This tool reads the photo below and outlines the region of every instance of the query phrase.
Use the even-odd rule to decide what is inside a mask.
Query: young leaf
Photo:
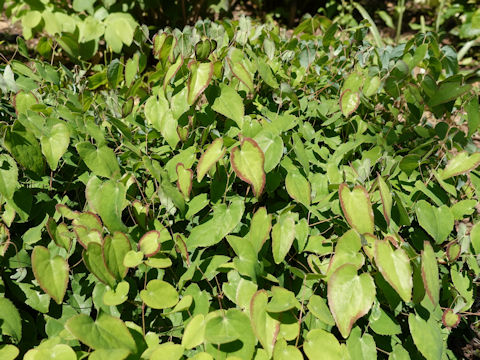
[[[346,359],[347,353],[346,348],[340,344],[334,335],[322,329],[313,329],[308,332],[305,338],[304,349],[306,355],[309,360],[325,359],[334,360],[341,360]]]
[[[331,311],[341,335],[346,339],[349,335],[352,327],[356,320],[368,313],[373,304],[375,297],[376,291],[373,279],[370,274],[366,273],[358,275],[356,266],[347,263],[335,271],[329,279],[327,291],[328,297],[328,303]]]
[[[62,304],[65,293],[67,289],[69,274],[69,266],[65,259],[59,255],[53,256],[48,249],[42,246],[35,246],[32,252],[32,267],[34,275],[41,288],[55,300],[58,304]]]
[[[348,185],[344,183],[339,186],[339,197],[341,206],[346,219],[350,226],[362,234],[368,233],[373,234],[374,230],[374,222],[372,206],[367,191],[361,186],[355,186],[353,190],[349,190]]]
[[[254,195],[258,198],[262,193],[265,185],[266,177],[264,169],[264,154],[256,142],[250,138],[242,137],[240,144],[240,147],[237,146],[232,149],[230,159],[233,168],[238,177],[252,186]]]
[[[247,87],[250,92],[254,92],[253,74],[252,74],[247,70],[242,62],[233,61],[227,57],[227,61],[231,71],[235,77]]]
[[[197,181],[201,182],[204,176],[215,163],[222,158],[226,150],[223,146],[223,138],[217,138],[209,145],[201,157],[198,163],[197,168]]]
[[[375,240],[375,262],[379,270],[385,279],[397,292],[404,301],[407,302],[411,301],[411,298],[413,286],[412,271],[409,258],[405,251],[401,248],[394,250],[388,241],[384,240]]]
[[[111,289],[105,292],[102,299],[104,304],[108,306],[116,306],[121,304],[125,302],[128,298],[129,287],[130,289],[129,283],[125,281],[120,281],[122,282],[118,283],[115,289]]]
[[[139,241],[138,246],[138,250],[142,252],[146,257],[154,256],[156,254],[160,251],[161,245],[161,235],[160,231],[156,230],[151,230],[143,235]]]
[[[195,61],[191,61],[188,65],[190,72],[190,76],[188,82],[188,93],[187,100],[189,105],[193,105],[198,98],[204,91],[210,83],[213,74],[214,66],[212,62],[199,63]]]
[[[258,255],[263,245],[268,237],[270,233],[271,227],[271,222],[272,216],[268,214],[265,207],[260,207],[254,214],[251,221],[250,226],[250,230],[246,237],[249,241]]]
[[[111,273],[108,270],[103,259],[102,248],[100,244],[93,242],[89,243],[87,249],[83,251],[82,256],[84,263],[88,270],[92,273],[102,282],[108,285],[113,288],[115,284],[115,279]]]
[[[170,147],[174,149],[180,140],[177,130],[178,122],[174,117],[169,105],[168,101],[162,91],[158,96],[151,96],[145,103],[144,111],[146,119],[153,127],[155,129],[160,132],[167,142]]]
[[[87,166],[95,175],[112,179],[120,178],[120,170],[117,159],[112,149],[104,145],[102,145],[97,148],[89,142],[81,142],[76,145],[76,148],[80,156]]]
[[[203,314],[199,314],[190,319],[190,320],[186,326],[182,338],[182,346],[187,349],[191,349],[203,343],[205,339],[205,318]]]
[[[340,107],[342,112],[344,116],[349,117],[358,107],[360,103],[360,97],[358,92],[355,92],[350,89],[346,89],[341,95],[340,98]]]
[[[58,163],[61,158],[65,153],[67,151],[70,140],[70,132],[67,126],[62,122],[53,122],[47,121],[47,125],[48,129],[46,135],[42,136],[40,140],[42,151],[46,159],[49,166],[53,171],[57,169]]]
[[[280,323],[276,320],[269,316],[266,309],[268,300],[268,296],[265,290],[258,290],[253,296],[250,303],[250,320],[253,331],[265,351],[271,356],[277,337],[279,330]]]

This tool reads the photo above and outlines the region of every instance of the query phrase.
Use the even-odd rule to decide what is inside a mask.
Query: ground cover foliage
[[[244,17],[237,21],[202,21],[186,29],[161,31],[150,41],[140,26],[119,17],[113,22],[131,26],[131,37],[122,37],[114,24],[111,39],[102,33],[111,51],[120,53],[124,46],[136,45],[131,55],[118,57],[107,51],[105,63],[87,67],[71,41],[58,42],[77,67],[55,66],[31,57],[20,39],[18,50],[28,60],[5,63],[0,74],[2,139],[0,159],[1,233],[0,327],[2,340],[0,358],[61,359],[331,359],[461,359],[461,348],[474,337],[477,322],[476,281],[479,274],[480,230],[476,208],[480,189],[480,153],[476,144],[480,115],[475,74],[459,70],[455,48],[440,45],[434,32],[420,33],[401,45],[385,45],[370,35],[369,21],[344,29],[326,18],[315,15],[288,33],[271,22],[260,24]]]

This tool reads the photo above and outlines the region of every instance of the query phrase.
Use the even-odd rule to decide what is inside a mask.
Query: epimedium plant
[[[3,67],[0,79],[2,131],[0,178],[1,209],[1,313],[1,359],[87,358],[92,359],[372,359],[452,359],[461,357],[455,344],[474,330],[477,323],[476,280],[479,274],[480,231],[476,210],[480,188],[480,154],[474,140],[480,121],[478,94],[470,74],[460,71],[454,49],[439,44],[433,33],[420,34],[397,47],[372,45],[367,25],[341,30],[337,24],[319,16],[305,19],[291,34],[270,23],[258,24],[243,16],[239,21],[201,22],[190,28],[160,31],[151,41],[155,67],[146,67],[144,52],[91,68],[94,73],[53,66],[32,58],[28,66],[15,60]]]

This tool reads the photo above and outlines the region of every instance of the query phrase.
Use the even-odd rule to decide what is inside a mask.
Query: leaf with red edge
[[[347,89],[341,94],[340,99],[340,107],[343,114],[343,115],[347,117],[351,115],[358,107],[360,103],[360,97],[358,92],[353,92],[353,91],[349,89]]]
[[[444,311],[442,317],[442,322],[445,327],[450,328],[456,328],[459,323],[461,319],[461,315],[460,315],[449,308]]]
[[[254,195],[258,198],[262,193],[265,185],[266,177],[264,169],[264,162],[265,160],[263,151],[253,139],[245,137],[241,138],[240,147],[237,146],[232,149],[230,159],[233,168],[238,177],[252,186]]]
[[[200,62],[192,61],[187,65],[190,71],[190,75],[187,86],[188,90],[187,100],[189,105],[193,105],[198,98],[204,91],[209,85],[213,75],[214,66],[212,62],[198,63]]]
[[[424,284],[426,292],[431,301],[433,305],[437,305],[439,301],[439,297],[440,289],[441,282],[439,278],[439,273],[437,261],[435,253],[429,241],[424,241],[424,248],[421,253],[421,269],[422,277]]]
[[[330,309],[341,335],[346,339],[349,335],[352,327],[356,320],[368,313],[373,304],[375,298],[376,290],[373,279],[370,274],[366,273],[358,275],[356,266],[351,264],[345,264],[339,268],[333,273],[328,281],[327,295]]]
[[[223,138],[217,138],[210,144],[202,155],[197,165],[197,181],[201,182],[203,178],[213,165],[223,157],[226,151],[223,145]]]
[[[450,262],[454,262],[457,260],[461,253],[461,246],[458,242],[454,241],[454,242],[449,243],[446,250],[446,254],[449,261]]]
[[[119,280],[124,278],[128,271],[127,267],[123,265],[123,261],[126,254],[131,250],[131,246],[129,241],[126,235],[120,232],[116,232],[112,235],[108,235],[103,239],[102,250],[103,259],[108,271],[117,279]]]
[[[144,257],[149,257],[154,255],[160,251],[161,245],[161,233],[155,229],[144,234],[140,240],[138,244],[138,250],[142,252],[146,256]]]
[[[346,219],[350,226],[362,234],[368,233],[373,234],[374,230],[374,218],[372,206],[369,197],[368,193],[365,188],[359,185],[350,190],[347,184],[344,183],[339,186],[339,197],[341,206]]]

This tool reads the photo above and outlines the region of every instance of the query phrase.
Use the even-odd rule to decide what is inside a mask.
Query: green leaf
[[[178,163],[176,167],[177,177],[178,175],[177,183],[177,187],[179,190],[188,201],[192,187],[193,171],[190,169],[185,168],[185,167],[182,163]]]
[[[105,27],[105,32],[104,37],[107,44],[114,52],[119,53],[121,52],[123,44],[129,46],[132,44],[135,30],[137,26],[137,24],[131,15],[127,13],[117,13],[110,13],[104,21]]]
[[[125,256],[131,249],[130,243],[126,235],[120,232],[114,232],[113,235],[108,235],[104,238],[102,246],[102,252],[104,261],[106,266],[108,270],[116,279],[120,280],[124,278],[127,273],[127,268],[123,265],[123,261]]]
[[[348,117],[354,112],[355,112],[358,107],[360,103],[360,97],[358,92],[355,92],[350,89],[347,89],[341,94],[340,99],[340,107],[342,112],[344,116]]]
[[[465,107],[465,110],[467,114],[468,126],[469,132],[468,130],[468,135],[471,136],[477,131],[479,126],[480,126],[480,105],[477,96],[474,96]]]
[[[454,100],[458,98],[470,90],[472,86],[470,84],[462,85],[456,81],[447,81],[440,84],[440,85],[434,94],[428,102],[428,107],[434,107]]]
[[[227,61],[229,65],[231,71],[235,77],[247,87],[250,92],[254,92],[253,74],[247,70],[243,63],[242,62],[234,61],[227,57]]]
[[[125,256],[123,260],[123,265],[126,267],[132,268],[137,266],[142,263],[143,258],[144,256],[143,252],[139,251],[137,252],[133,250],[130,250]]]
[[[290,345],[289,346],[285,340],[286,339],[280,338],[275,344],[274,350],[273,353],[273,359],[276,360],[302,360],[304,359],[302,354],[299,349],[294,346]]]
[[[58,305],[62,303],[68,285],[69,275],[69,267],[67,261],[59,255],[53,256],[48,249],[42,246],[36,246],[32,252],[32,266],[35,277],[41,288],[55,300]]]
[[[378,174],[377,180],[378,182],[380,195],[381,197],[383,213],[388,226],[390,223],[392,206],[393,204],[392,195],[391,191],[389,187],[383,178],[379,175]]]
[[[77,315],[69,319],[65,324],[65,328],[77,339],[89,347],[95,350],[99,350],[104,349],[108,350],[125,349],[131,353],[135,353],[137,349],[135,342],[124,322],[117,318],[101,312],[96,321],[84,314]]]
[[[268,300],[268,296],[265,290],[258,290],[253,296],[250,303],[250,319],[252,328],[257,338],[270,357],[272,354],[273,350],[280,325],[278,321],[269,316],[266,309]]]
[[[448,162],[443,171],[440,171],[440,177],[444,180],[449,178],[453,176],[457,176],[468,172],[475,169],[480,163],[480,153],[474,153],[469,155],[467,152],[463,151],[457,154],[451,159]]]
[[[295,238],[295,221],[293,215],[289,213],[283,214],[277,218],[277,222],[272,229],[272,251],[275,263],[278,264],[282,262],[290,249],[293,242]]]
[[[356,320],[368,313],[372,305],[375,298],[376,291],[373,279],[370,274],[366,273],[359,275],[357,273],[357,269],[354,265],[346,264],[335,271],[328,281],[328,303],[331,311],[341,335],[346,339],[349,335],[352,327]]]
[[[117,159],[112,149],[105,145],[102,145],[97,148],[89,142],[81,142],[76,145],[76,148],[80,156],[87,166],[95,175],[110,178],[116,179],[120,177],[120,170]]]
[[[122,212],[125,207],[126,191],[125,186],[120,182],[109,180],[102,182],[101,180],[94,176],[88,182],[86,186],[86,197],[90,208],[100,216],[104,224],[111,232],[118,231],[125,231],[126,228],[121,219]]]
[[[140,298],[144,301],[146,305],[154,309],[163,309],[175,306],[179,300],[178,294],[174,287],[167,282],[160,280],[156,279],[148,282],[145,290],[140,291]]]
[[[170,342],[165,343],[161,344],[151,353],[150,360],[179,360],[182,358],[184,351],[183,347],[181,345]]]
[[[335,325],[335,321],[326,303],[325,299],[317,295],[312,295],[309,300],[307,307],[310,312],[317,318],[326,324],[331,325]]]
[[[107,78],[110,88],[115,89],[122,80],[123,74],[123,64],[118,60],[120,59],[114,59],[114,60],[110,62],[107,68]]]
[[[188,65],[190,72],[190,76],[188,82],[188,93],[187,100],[189,105],[193,105],[198,98],[204,91],[210,83],[213,74],[214,66],[212,62],[208,62],[200,63],[195,61],[191,61]]]
[[[240,129],[244,128],[243,127],[244,109],[243,101],[242,97],[238,94],[234,88],[223,83],[220,83],[220,95],[216,97],[212,105],[212,109],[217,112],[235,121]]]
[[[168,101],[162,91],[158,96],[151,96],[145,103],[144,111],[147,121],[151,124],[153,128],[160,132],[172,149],[175,148],[180,140],[177,130],[178,123],[170,109]]]
[[[286,189],[289,195],[295,200],[303,205],[308,208],[311,202],[311,189],[310,184],[307,179],[297,171],[293,172],[293,171],[287,174],[285,181]]]
[[[125,81],[125,86],[130,87],[135,79],[136,76],[139,70],[139,53],[135,53],[133,57],[128,60],[125,67],[125,75],[124,73]]]
[[[173,79],[182,66],[184,61],[184,57],[180,54],[174,64],[171,65],[168,69],[165,75],[164,81],[163,88],[166,89],[167,84]]]
[[[474,255],[476,255],[480,254],[480,222],[476,222],[471,229],[470,234],[471,243],[474,251]]]
[[[70,132],[68,128],[64,122],[52,121],[47,121],[47,127],[46,134],[41,137],[40,140],[42,151],[46,159],[49,166],[53,171],[57,169],[58,163],[67,150],[69,145],[70,139]]]
[[[388,358],[388,360],[409,360],[411,359],[409,353],[399,344],[398,344],[393,347],[393,351],[390,354]]]
[[[457,313],[456,313],[451,309],[446,309],[443,314],[442,318],[442,322],[445,327],[450,328],[456,328],[459,323],[461,319],[461,316]]]
[[[405,251],[401,248],[393,250],[389,240],[375,240],[375,262],[379,270],[385,279],[396,291],[405,302],[410,302],[411,300],[413,286],[412,269],[409,258]]]
[[[295,308],[300,308],[300,304],[296,298],[294,293],[282,287],[277,286],[273,286],[271,289],[272,297],[266,308],[267,311],[271,313],[280,313]]]
[[[444,205],[440,207],[434,207],[424,200],[420,200],[416,205],[415,209],[418,221],[421,227],[434,239],[437,244],[443,243],[448,237],[454,226],[454,218],[448,206]]]
[[[12,337],[14,342],[17,343],[21,340],[22,336],[22,323],[20,315],[13,303],[2,295],[0,298],[0,307],[3,311],[0,311],[0,329],[2,335],[6,335]],[[0,354],[3,352],[0,350]]]
[[[440,295],[440,287],[441,283],[439,277],[439,273],[437,261],[436,256],[430,242],[424,240],[424,248],[421,253],[421,267],[422,277],[424,284],[426,292],[432,303],[435,307],[438,304]]]
[[[213,218],[193,228],[187,241],[187,246],[190,251],[198,247],[203,247],[215,245],[219,242],[234,229],[241,220],[245,209],[243,201],[239,199],[235,199],[227,209],[226,204],[220,204],[214,208]]]
[[[205,338],[205,318],[203,314],[199,314],[190,319],[190,320],[186,326],[182,338],[182,346],[186,349],[191,349],[203,343]]]
[[[366,333],[362,335],[360,327],[355,327],[352,331],[347,341],[347,348],[351,358],[354,359],[362,360],[377,359],[377,354],[376,345],[374,339],[370,334]]]
[[[265,156],[264,170],[267,173],[273,170],[279,163],[283,156],[284,144],[282,138],[271,131],[267,130],[263,130],[256,135],[254,139],[263,152]]]
[[[254,195],[258,198],[262,193],[265,185],[266,179],[264,168],[264,162],[265,158],[263,152],[255,141],[250,138],[242,137],[240,144],[240,147],[236,146],[231,150],[230,159],[233,168],[238,177],[251,185]]]
[[[0,345],[0,358],[4,360],[12,360],[16,359],[19,353],[19,349],[15,346],[10,344],[3,344],[5,345]],[[24,359],[28,360],[26,357]]]
[[[339,188],[339,197],[341,206],[346,219],[350,226],[356,230],[361,234],[369,233],[374,234],[374,220],[372,206],[367,192],[365,188],[361,186],[355,186],[353,190],[350,190],[346,184],[341,184]]]
[[[197,181],[201,182],[203,178],[213,165],[223,157],[226,151],[223,145],[223,138],[217,138],[210,144],[202,155],[197,165]]]
[[[260,59],[258,59],[257,63],[258,71],[260,76],[266,84],[275,89],[279,89],[279,85],[274,75],[270,66],[264,61]]]
[[[443,343],[441,329],[437,322],[430,316],[427,322],[417,315],[410,313],[408,319],[409,328],[414,342],[421,354],[428,360],[441,360],[443,351]]]
[[[108,285],[113,288],[115,283],[115,279],[111,273],[108,270],[105,264],[103,257],[102,249],[101,245],[95,242],[88,243],[87,249],[82,253],[82,257],[85,264],[88,270],[92,273],[102,282]]]
[[[105,292],[103,296],[103,303],[108,306],[116,306],[121,304],[125,302],[128,298],[128,294],[130,287],[128,282],[124,281],[118,283],[115,289],[111,289]]]
[[[304,346],[303,347],[308,359],[311,360],[325,359],[334,360],[343,360],[348,359],[348,353],[344,345],[340,344],[334,335],[322,329],[313,329],[308,332],[305,338]]]
[[[17,165],[13,158],[6,154],[0,154],[0,194],[7,199],[12,199],[15,191],[18,185],[18,170]]]
[[[13,126],[6,129],[3,141],[5,147],[19,164],[38,175],[42,175],[44,171],[44,163],[40,146],[34,135],[23,127],[20,123],[16,122]]]
[[[34,94],[30,92],[20,91],[15,95],[14,100],[14,105],[17,115],[24,114],[29,110],[30,110],[31,106],[36,104],[39,102],[38,101]]]
[[[249,232],[246,237],[253,247],[256,254],[258,254],[269,235],[271,228],[271,222],[272,216],[268,214],[265,207],[261,207],[255,212],[253,216],[250,224],[250,228]]]

